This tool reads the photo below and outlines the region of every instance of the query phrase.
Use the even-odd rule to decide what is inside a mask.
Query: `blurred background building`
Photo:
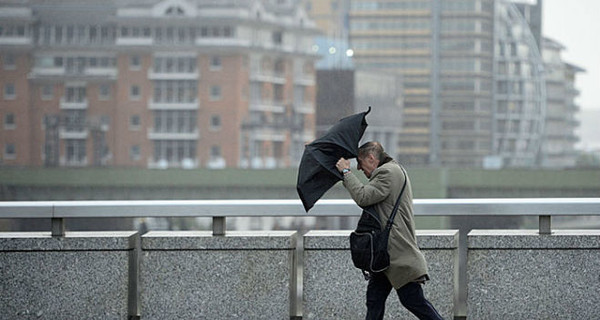
[[[566,47],[551,39],[545,37],[542,44],[547,95],[546,100],[547,109],[545,122],[544,139],[541,152],[542,156],[541,165],[545,167],[573,167],[576,163],[577,153],[575,149],[575,144],[580,141],[575,132],[579,126],[579,122],[575,116],[579,111],[579,107],[574,100],[580,93],[575,87],[576,74],[585,70],[572,64],[564,62],[561,57],[561,53]]]
[[[0,9],[0,81],[3,92],[0,108],[4,124],[1,137],[3,165],[63,167],[102,166],[130,166],[154,168],[239,167],[266,168],[285,167],[298,163],[305,144],[315,138],[315,84],[314,63],[317,57],[312,51],[312,41],[318,30],[295,1],[205,1],[201,0],[127,1],[32,1],[2,1]]]
[[[499,168],[504,167],[568,167],[573,165],[577,155],[573,152],[577,140],[573,135],[577,121],[565,121],[559,130],[548,116],[555,118],[559,114],[562,119],[573,119],[578,109],[574,102],[578,92],[572,89],[547,93],[546,69],[550,68],[542,55],[542,1],[476,0],[453,0],[443,1],[421,0],[405,1],[365,0],[304,0],[306,11],[327,36],[334,38],[347,37],[356,70],[375,69],[398,72],[402,76],[403,88],[403,123],[398,142],[398,152],[403,163],[426,166],[473,167]],[[583,70],[558,58],[560,64],[572,66],[570,76],[565,74],[563,79],[573,78]],[[561,153],[562,161],[551,160]],[[550,103],[548,95],[554,97]]]
[[[562,168],[575,166],[578,154],[575,150],[578,129],[575,79],[583,69],[560,58],[563,46],[542,36],[542,0],[402,0],[136,0],[118,1],[0,0],[0,111],[4,127],[0,130],[1,164],[7,166],[83,167],[100,166],[158,168],[269,168],[296,167],[305,145],[342,117],[373,106],[365,139],[383,140],[385,148],[407,165],[442,167],[537,167]]]

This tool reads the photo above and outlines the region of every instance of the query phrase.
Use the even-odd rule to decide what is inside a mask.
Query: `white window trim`
[[[10,124],[7,124],[6,121],[6,116],[9,114],[5,114],[3,121],[3,125],[5,130],[12,130],[16,129],[17,125],[16,124],[16,119],[14,113],[13,116],[14,123]]]
[[[216,58],[220,58],[219,59],[220,64],[219,65],[215,65],[213,64],[213,60],[215,57],[211,57],[210,61],[209,70],[212,71],[220,71],[223,69],[222,58],[218,56],[216,56]]]
[[[108,92],[105,96],[102,92],[102,88],[103,86],[101,83],[98,87],[98,100],[101,101],[107,101],[111,99],[111,95],[112,91],[110,85],[106,85],[108,86]]]
[[[8,53],[3,56],[3,69],[6,70],[16,70],[17,68],[17,57],[11,53]],[[6,64],[7,56],[12,55],[13,60],[13,64]]]
[[[141,87],[138,85],[131,85],[129,89],[129,96],[130,100],[134,101],[138,101],[141,100]],[[133,94],[133,88],[136,87],[138,88],[138,94],[136,95]]]
[[[4,147],[3,153],[4,155],[4,159],[12,160],[16,159],[17,156],[16,147],[15,145],[15,152],[11,154],[9,153],[7,153],[7,147],[11,144],[6,144]]]
[[[210,101],[218,101],[222,100],[222,87],[217,85],[214,85],[210,87],[210,94],[209,92]],[[217,87],[219,88],[219,95],[213,95],[213,88],[214,88]]]
[[[141,160],[141,147],[138,145],[132,145],[130,148],[129,152],[130,160],[134,161],[138,161]],[[134,155],[133,148],[137,146],[138,150],[138,153]]]
[[[54,99],[54,94],[55,88],[54,90],[54,85],[42,85],[42,86],[40,89],[40,96],[41,100],[45,101],[49,101]],[[44,89],[46,86],[50,86],[51,90],[51,93],[47,95],[47,94],[44,93]]]
[[[129,57],[129,70],[134,71],[138,71],[142,69],[142,60],[141,56],[137,55],[133,55]],[[139,64],[137,65],[132,64],[134,56],[135,57],[139,58],[138,59]]]
[[[222,123],[222,119],[220,116],[216,115],[212,115],[210,118],[209,129],[211,132],[216,132],[221,131],[223,127]],[[219,122],[221,123],[217,126],[213,125],[213,120],[212,122],[214,116],[219,117]]]
[[[6,83],[4,86],[3,90],[3,94],[4,100],[15,100],[16,98],[16,88],[14,84],[12,83]],[[12,85],[14,93],[12,94],[7,94],[7,88],[8,85]]]
[[[129,130],[132,131],[140,131],[142,126],[141,125],[141,117],[138,115],[133,115],[129,117]],[[133,124],[132,121],[133,116],[137,116],[139,119],[139,124],[137,125]]]

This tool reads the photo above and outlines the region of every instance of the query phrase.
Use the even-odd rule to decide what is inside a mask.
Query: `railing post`
[[[226,217],[213,217],[212,220],[212,224],[213,236],[224,236],[226,231]]]
[[[539,234],[542,235],[548,235],[552,233],[551,228],[551,216],[549,215],[540,215],[539,218]]]
[[[65,235],[65,223],[64,218],[51,218],[51,233],[52,237],[64,237]]]

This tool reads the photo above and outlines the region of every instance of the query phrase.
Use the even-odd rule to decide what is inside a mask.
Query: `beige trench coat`
[[[399,288],[410,282],[414,281],[423,276],[427,276],[428,271],[426,261],[417,244],[415,230],[410,179],[404,175],[399,165],[393,160],[375,169],[372,173],[368,183],[364,184],[351,172],[345,175],[343,183],[353,199],[359,206],[364,207],[374,205],[384,226],[389,218],[404,183],[404,178],[408,179],[390,234],[388,245],[388,251],[390,255],[390,267],[384,272],[395,289]]]

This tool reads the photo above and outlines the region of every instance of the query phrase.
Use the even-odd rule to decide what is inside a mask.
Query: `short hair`
[[[361,158],[368,155],[368,154],[372,154],[378,159],[381,161],[384,156],[384,151],[383,147],[379,142],[375,141],[371,141],[366,143],[365,143],[359,147],[358,154]]]

